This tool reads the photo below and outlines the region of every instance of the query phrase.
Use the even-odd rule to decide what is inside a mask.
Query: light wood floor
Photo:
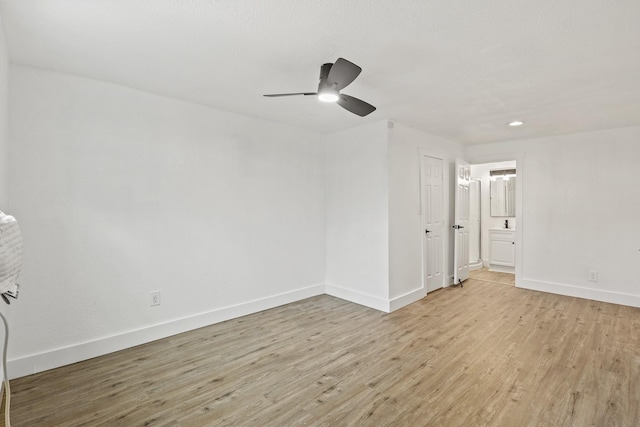
[[[481,268],[483,269],[474,270],[469,272],[469,277],[474,279],[499,283],[515,286],[515,274],[489,271],[489,268]]]
[[[640,426],[640,309],[523,290],[502,284],[469,279],[463,288],[453,287],[435,292],[422,300],[388,315],[328,296],[320,296],[162,340],[84,362],[12,381],[13,426],[347,426]]]

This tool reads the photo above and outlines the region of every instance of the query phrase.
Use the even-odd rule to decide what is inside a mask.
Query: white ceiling
[[[98,79],[319,132],[330,132],[388,118],[468,145],[474,144],[640,124],[640,0],[501,0],[481,1],[459,0],[93,0],[5,0],[0,5],[11,62]],[[333,105],[322,104],[312,97],[263,98],[264,93],[316,91],[320,65],[340,57],[348,59],[364,68],[357,80],[342,92],[374,104],[379,109],[363,119]],[[525,127],[510,128],[505,125],[514,118],[526,121]]]

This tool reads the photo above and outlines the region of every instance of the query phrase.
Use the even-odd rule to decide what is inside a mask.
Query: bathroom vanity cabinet
[[[489,256],[490,262],[489,269],[492,271],[515,273],[515,229],[489,229]]]

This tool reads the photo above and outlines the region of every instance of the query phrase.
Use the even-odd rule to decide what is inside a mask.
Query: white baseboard
[[[390,312],[390,301],[371,295],[349,289],[327,284],[325,287],[325,293],[329,295],[355,303],[361,305],[379,310],[387,313]]]
[[[419,288],[389,300],[341,287],[327,284],[325,287],[325,293],[332,296],[351,302],[388,313],[394,311],[423,298],[426,295],[425,288]]]
[[[395,298],[391,299],[389,303],[390,311],[391,312],[417,301],[425,297],[426,295],[426,291],[424,287],[422,287]]]
[[[7,368],[10,379],[21,377],[100,356],[177,334],[254,313],[325,293],[325,284],[319,284],[276,295],[214,310],[130,331],[123,334],[115,335],[45,352],[9,360]]]
[[[631,294],[614,292],[591,288],[582,287],[558,283],[541,281],[532,279],[523,278],[516,287],[527,289],[557,294],[574,297],[598,301],[640,308],[640,296]]]

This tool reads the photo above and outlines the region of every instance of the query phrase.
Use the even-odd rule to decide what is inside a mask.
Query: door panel
[[[454,246],[454,284],[461,283],[469,277],[469,240],[470,218],[470,193],[469,189],[471,176],[470,171],[470,165],[462,160],[456,159],[455,216],[454,231],[455,235]]]
[[[443,160],[427,156],[421,156],[422,221],[423,225],[423,267],[425,287],[428,292],[442,288],[444,284],[443,261],[443,229],[444,225],[443,216]]]

